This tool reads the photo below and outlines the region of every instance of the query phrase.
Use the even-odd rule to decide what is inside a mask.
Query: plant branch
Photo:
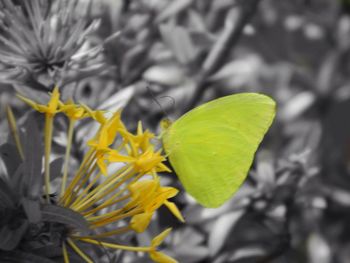
[[[204,93],[208,86],[207,78],[218,70],[225,62],[227,58],[227,54],[236,46],[242,34],[244,27],[248,23],[255,13],[259,4],[260,0],[245,0],[243,5],[235,21],[232,21],[231,14],[229,13],[226,19],[225,28],[216,43],[207,56],[203,64],[202,70],[199,74],[198,79],[193,96],[185,108],[184,112],[189,110],[196,106],[197,102],[201,99]]]

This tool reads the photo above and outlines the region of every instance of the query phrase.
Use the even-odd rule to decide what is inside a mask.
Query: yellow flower
[[[96,153],[97,164],[104,175],[108,174],[107,173],[107,165],[105,161],[106,160],[105,155],[112,151],[109,147],[114,141],[117,135],[118,131],[124,130],[125,128],[120,118],[121,114],[120,112],[116,112],[112,117],[101,126],[100,130],[97,135],[97,138],[89,141],[88,144],[91,148],[93,148]]]
[[[17,95],[18,99],[19,98],[26,103],[39,112],[44,113],[48,116],[52,117],[57,113],[59,112],[58,107],[59,103],[59,99],[60,95],[58,87],[55,87],[51,95],[51,97],[47,105],[38,104],[32,100],[31,100],[20,95]]]
[[[107,173],[107,165],[105,162],[105,154],[109,152],[110,150],[108,142],[108,134],[106,129],[102,129],[99,134],[97,140],[89,140],[88,144],[96,153],[96,161],[98,166],[103,174],[106,175]]]
[[[45,135],[44,133],[45,141],[45,156],[44,160],[45,172],[45,193],[48,204],[51,201],[49,196],[51,191],[50,188],[50,157],[52,141],[53,123],[53,119],[56,114],[61,110],[58,109],[59,103],[60,94],[58,88],[59,87],[55,87],[51,95],[51,97],[47,105],[39,104],[29,99],[19,95],[17,95],[21,100],[28,104],[36,110],[41,113],[45,113]]]
[[[125,126],[121,120],[121,111],[116,111],[110,119],[104,124],[103,128],[105,128],[107,132],[107,144],[110,145],[113,143],[118,133],[120,133],[127,130]]]
[[[132,134],[127,131],[123,131],[122,134],[126,141],[130,143],[132,150],[132,154],[136,156],[139,154],[139,150],[143,151],[144,152],[148,150],[146,149],[149,149],[151,145],[150,141],[153,137],[154,139],[154,134],[153,134],[148,131],[143,131],[142,123],[140,121],[138,124],[137,130],[137,134],[135,135]]]
[[[181,222],[185,222],[180,212],[174,203],[167,200],[173,197],[178,193],[178,190],[172,187],[161,187],[160,185],[159,178],[155,178],[157,179],[149,180],[139,181],[129,186],[129,191],[131,192],[132,200],[131,204],[137,204],[138,207],[142,208],[143,212],[134,216],[133,217],[130,223],[131,226],[137,233],[144,232],[148,226],[155,211],[162,205],[166,205],[175,217],[177,217]]]
[[[133,165],[133,168],[138,172],[142,174],[145,174],[149,172],[170,172],[170,169],[165,165],[162,163],[166,160],[164,156],[162,156],[160,151],[156,152],[153,151],[153,147],[148,148],[144,153],[142,153],[138,156],[134,157],[130,156],[122,162],[127,162]],[[112,151],[109,154],[108,158],[107,158],[109,162],[120,162],[122,157],[118,152]]]
[[[73,120],[77,120],[85,118],[89,116],[88,112],[80,105],[75,104],[73,100],[71,99],[70,99],[65,103],[63,103],[59,101],[59,105],[61,112],[63,112],[69,119]]]
[[[44,113],[46,117],[45,130],[45,176],[46,194],[49,198],[49,174],[51,147],[53,127],[55,113],[62,112],[69,118],[68,138],[63,171],[61,192],[57,201],[59,205],[72,210],[84,217],[88,224],[91,231],[87,237],[78,231],[68,231],[67,237],[63,240],[62,249],[65,262],[69,262],[68,246],[87,262],[94,262],[87,254],[74,243],[78,241],[110,248],[138,252],[148,253],[152,260],[161,263],[177,263],[174,259],[157,250],[157,248],[169,233],[170,228],[163,232],[153,239],[150,246],[142,247],[129,246],[101,241],[101,239],[132,232],[136,234],[147,229],[154,213],[163,205],[167,206],[173,215],[183,222],[184,220],[176,205],[168,200],[177,194],[178,190],[172,187],[162,187],[157,172],[170,170],[163,164],[165,157],[161,155],[161,151],[155,151],[151,139],[155,136],[150,131],[143,131],[141,122],[139,122],[136,136],[129,132],[122,121],[120,111],[115,112],[108,120],[102,111],[94,111],[85,105],[76,105],[71,99],[64,103],[59,101],[59,92],[55,87],[48,105],[42,105],[21,96],[20,98],[38,111]],[[88,141],[89,149],[84,157],[78,170],[68,173],[71,146],[75,122],[86,117],[90,117],[102,124],[94,138]],[[109,173],[108,168],[110,162],[123,164],[114,169],[114,173]],[[152,180],[142,177],[152,175]],[[68,174],[74,175],[69,182]]]
[[[81,105],[89,115],[91,118],[95,120],[101,124],[105,124],[107,121],[107,120],[104,115],[105,112],[103,111],[98,111],[100,110],[94,111],[86,105],[85,104],[81,104]]]

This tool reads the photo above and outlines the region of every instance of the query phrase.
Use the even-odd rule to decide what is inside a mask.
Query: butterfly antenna
[[[161,99],[163,98],[167,98],[171,100],[172,102],[172,107],[170,108],[175,109],[176,107],[176,101],[173,97],[166,95],[158,97]]]
[[[157,98],[151,90],[149,86],[147,85],[146,87],[152,98],[154,102],[158,105],[162,112],[164,116],[169,119],[169,114],[163,107],[159,102]],[[173,109],[175,106],[175,99],[170,96],[162,96],[158,98],[170,98],[172,100],[173,104]]]

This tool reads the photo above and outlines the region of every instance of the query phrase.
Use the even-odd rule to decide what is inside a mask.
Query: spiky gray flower
[[[70,82],[79,80],[104,69],[104,66],[98,59],[101,50],[101,46],[93,46],[88,42],[86,37],[98,27],[99,21],[95,20],[88,22],[87,15],[90,9],[90,4],[79,0],[37,0],[23,1],[1,0],[0,5],[0,82],[14,84],[19,84],[39,90],[48,90],[56,83],[61,86]]]

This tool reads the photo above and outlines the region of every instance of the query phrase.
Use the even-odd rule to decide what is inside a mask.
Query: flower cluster
[[[85,233],[76,229],[67,231],[67,235],[63,239],[62,247],[64,262],[69,262],[68,246],[88,262],[93,262],[87,254],[77,246],[76,242],[81,242],[98,245],[109,248],[148,253],[154,262],[177,262],[163,253],[158,251],[157,248],[169,233],[169,228],[154,238],[150,245],[146,247],[138,247],[113,243],[104,240],[109,237],[125,234],[129,232],[140,233],[146,230],[156,210],[164,204],[182,223],[184,220],[176,205],[168,200],[177,194],[178,190],[172,187],[162,187],[157,172],[170,171],[163,163],[165,159],[152,143],[154,136],[151,132],[144,130],[140,121],[136,135],[127,130],[121,119],[121,111],[113,113],[111,117],[107,118],[107,113],[100,111],[95,111],[83,104],[76,104],[72,99],[62,103],[57,86],[52,92],[50,100],[47,105],[39,104],[25,97],[18,95],[18,97],[37,111],[45,115],[45,129],[44,133],[45,147],[44,161],[45,195],[44,203],[49,204],[53,202],[50,180],[51,168],[50,162],[53,127],[53,121],[56,115],[63,114],[69,119],[68,139],[63,167],[61,186],[59,196],[55,202],[58,206],[70,209],[84,217],[88,224],[89,232]],[[91,118],[100,124],[97,134],[88,143],[89,147],[79,168],[73,173],[69,173],[69,164],[73,135],[76,122],[84,118]],[[17,143],[18,148],[21,149],[21,144]]]

